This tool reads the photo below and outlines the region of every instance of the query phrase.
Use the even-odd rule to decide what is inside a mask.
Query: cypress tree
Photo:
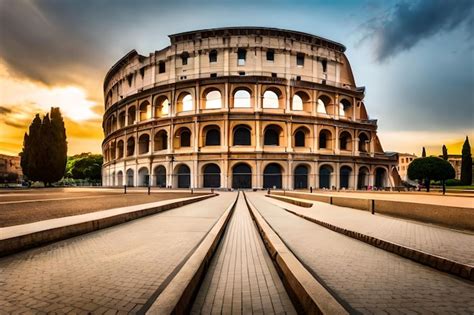
[[[470,146],[468,137],[466,136],[465,142],[464,142],[462,150],[461,174],[461,181],[463,185],[471,185],[472,183],[472,163],[471,148]]]
[[[42,123],[38,113],[36,114],[29,128],[29,134],[25,133],[24,140],[24,146],[21,155],[21,164],[23,172],[29,180],[36,181],[41,179],[39,174],[40,168],[39,163],[37,158],[39,153],[41,150],[40,135]]]
[[[424,146],[422,149],[422,157],[426,157],[426,151]]]
[[[443,144],[442,151],[442,155],[444,160],[448,160],[448,151],[446,146],[444,145]]]
[[[51,166],[50,171],[50,180],[53,182],[60,180],[64,176],[66,167],[67,159],[67,145],[66,132],[62,115],[59,108],[51,108],[51,135],[50,142],[51,140],[50,151]]]

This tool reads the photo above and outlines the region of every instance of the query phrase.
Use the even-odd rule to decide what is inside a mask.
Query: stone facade
[[[179,188],[219,187],[224,188],[333,188],[360,189],[368,186],[391,187],[395,185],[397,157],[384,152],[377,136],[377,121],[369,119],[364,103],[364,88],[356,85],[343,45],[310,34],[269,28],[237,28],[210,29],[170,35],[171,45],[144,57],[133,50],[116,63],[107,73],[104,83],[105,109],[103,125],[105,136],[103,143],[103,184],[107,186],[144,185]]]
[[[401,179],[404,181],[410,180],[409,179],[407,174],[409,165],[414,159],[418,158],[416,155],[407,153],[398,153],[398,164],[397,169]]]
[[[0,183],[5,183],[21,182],[23,175],[20,163],[20,156],[12,156],[0,154]]]

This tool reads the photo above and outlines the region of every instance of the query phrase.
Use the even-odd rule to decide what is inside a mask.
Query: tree
[[[37,113],[29,128],[29,134],[25,133],[24,138],[23,149],[20,154],[21,158],[21,166],[24,174],[30,180],[43,182],[45,186],[49,186],[53,183],[61,179],[64,175],[67,156],[67,150],[66,133],[62,117],[58,108],[51,108],[51,120],[49,114],[46,114],[42,121]]]
[[[70,178],[78,179],[99,180],[101,179],[101,171],[103,160],[102,155],[98,154],[84,153],[80,153],[82,154],[72,156],[68,158],[66,169],[67,169],[66,176]]]
[[[466,136],[465,142],[464,142],[462,150],[461,174],[461,181],[463,185],[471,185],[472,183],[472,163],[471,148],[470,146],[468,137]]]
[[[442,148],[442,153],[443,159],[447,161],[448,159],[448,151],[446,146],[444,144]]]
[[[440,158],[436,157],[425,157],[423,158],[419,158],[410,163],[408,167],[408,177],[411,179],[425,180],[427,192],[431,191],[430,190],[430,180],[441,180],[443,185],[443,195],[445,192],[445,180],[449,179],[453,179],[455,176],[455,171],[450,163]]]
[[[422,149],[422,157],[426,157],[426,151],[424,146]]]

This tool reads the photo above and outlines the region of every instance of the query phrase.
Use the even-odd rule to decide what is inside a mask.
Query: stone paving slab
[[[109,312],[136,313],[140,311],[158,289],[193,250],[235,198],[235,193],[222,193],[216,197],[113,227],[54,243],[50,245],[9,256],[0,259],[0,314],[9,314],[15,312],[44,313],[99,314]]]
[[[228,227],[213,259],[193,305],[191,314],[296,314],[295,310],[258,233],[249,213],[242,194],[241,194]]]
[[[313,205],[311,208],[305,208],[281,201],[273,199],[269,199],[268,201],[278,206],[315,219],[321,221],[349,230],[357,232],[421,251],[452,260],[467,265],[474,267],[474,234],[411,221],[377,214],[373,215],[369,212],[312,201]]]
[[[248,197],[264,218],[308,269],[354,313],[375,314],[420,314],[472,314],[474,310],[474,286],[471,282],[440,272],[332,231],[287,212],[273,203],[261,193],[247,193]]]

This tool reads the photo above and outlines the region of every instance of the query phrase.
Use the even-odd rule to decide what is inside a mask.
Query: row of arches
[[[106,161],[136,155],[136,141],[134,136],[130,136],[126,141],[120,140],[113,142],[103,150]],[[233,128],[230,146],[249,146],[253,145],[252,136],[252,127],[245,124],[239,124]],[[279,146],[284,145],[283,141],[284,135],[283,129],[279,125],[273,124],[269,124],[263,131],[263,146]],[[203,146],[219,146],[222,144],[221,139],[221,128],[217,125],[206,125],[202,131],[202,142]],[[181,127],[176,130],[172,144],[175,149],[191,147],[193,138],[191,130],[186,127]],[[310,138],[310,131],[307,127],[303,126],[296,129],[292,136],[292,146],[296,148],[301,147],[309,147],[312,142],[307,140]],[[168,150],[168,132],[165,130],[160,130],[153,136],[153,151]],[[318,149],[333,149],[334,143],[333,133],[327,129],[323,129],[319,132],[318,145]],[[353,146],[353,142],[352,134],[347,131],[342,131],[339,135],[339,149],[343,151],[352,151]],[[150,153],[151,139],[149,133],[144,133],[139,136],[138,141],[138,155]],[[369,136],[364,132],[359,132],[357,137],[358,149],[359,152],[369,152],[370,143]]]
[[[111,115],[106,122],[104,127],[107,134],[124,127],[128,125],[132,125],[140,121],[144,121],[154,118],[168,117],[171,113],[171,103],[166,96],[162,95],[155,98],[154,102],[154,106],[147,100],[142,102],[137,106],[129,106],[126,111],[121,111],[117,116]],[[336,110],[328,108],[334,103],[330,96],[324,94],[319,96],[316,102],[316,112],[322,114],[333,114],[337,113],[339,117],[352,117],[352,101],[346,98],[341,99]],[[265,109],[277,109],[285,107],[284,93],[278,87],[270,87],[263,92],[262,97],[262,107]],[[231,107],[236,108],[253,108],[254,102],[251,89],[244,87],[240,87],[235,89],[231,95]],[[216,88],[205,89],[201,99],[202,109],[219,109],[223,107],[223,101],[222,92]],[[293,111],[302,111],[311,112],[312,104],[311,97],[307,92],[301,91],[296,91],[291,99],[291,107]],[[190,92],[181,92],[176,99],[176,112],[187,112],[194,110],[194,99]]]
[[[150,175],[147,167],[141,167],[137,173],[137,186],[149,186],[165,187],[172,186],[178,188],[191,188],[191,171],[188,165],[184,164],[180,164],[175,167],[173,178],[173,185],[167,185],[167,173],[166,168],[162,165],[155,167],[153,171],[153,176]],[[357,189],[365,189],[369,184],[369,176],[371,175],[369,170],[366,166],[359,167],[357,175],[354,175],[352,167],[345,165],[340,167],[338,174],[339,178],[339,189],[347,189],[351,188],[351,180],[353,176],[357,176]],[[246,189],[254,187],[254,175],[251,166],[243,162],[235,165],[231,168],[232,184],[232,188],[241,189]],[[283,169],[281,165],[277,163],[270,163],[263,169],[263,188],[270,188],[279,189],[283,188]],[[221,170],[218,164],[212,163],[208,163],[202,167],[201,175],[202,177],[202,187],[207,188],[217,188],[221,187]],[[293,189],[309,189],[310,167],[305,164],[300,164],[295,167],[292,177],[293,185]],[[317,175],[317,187],[321,189],[331,189],[335,188],[334,168],[330,165],[325,164],[319,167],[319,172]],[[123,172],[112,173],[113,182],[109,184],[121,186],[124,185],[135,186],[134,169],[128,169],[125,175],[125,179]],[[387,185],[387,172],[385,168],[381,167],[376,167],[374,173],[374,187],[382,188]]]

